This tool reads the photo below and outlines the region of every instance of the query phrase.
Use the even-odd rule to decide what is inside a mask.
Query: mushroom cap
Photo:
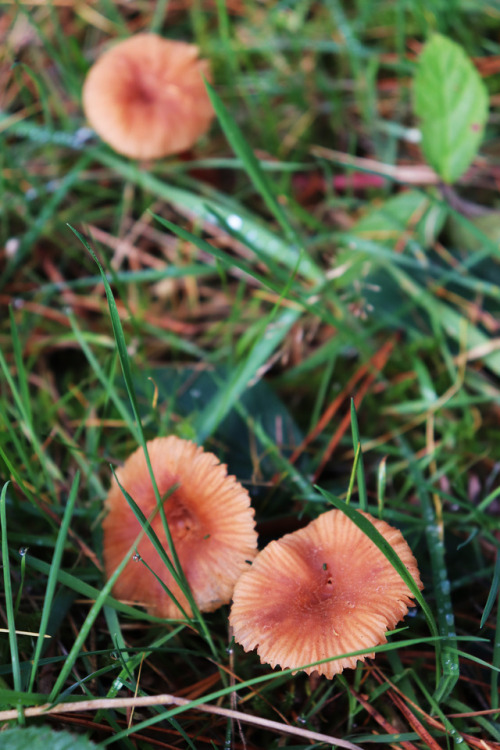
[[[190,441],[171,436],[148,441],[147,448],[161,498],[175,485],[179,485],[164,502],[165,513],[175,549],[197,605],[201,611],[212,611],[229,602],[237,579],[255,556],[257,544],[254,516],[248,493],[227,471],[214,454],[207,452]],[[139,523],[114,478],[105,503],[109,511],[104,521],[104,558],[106,574],[110,577],[136,539],[141,529]],[[113,588],[116,598],[142,603],[154,615],[167,618],[183,617],[180,611],[157,580],[139,560],[130,559]],[[119,482],[139,506],[147,519],[158,508],[143,449],[139,447],[116,472]],[[191,610],[186,598],[145,534],[137,545],[137,552],[168,587],[188,614]],[[168,545],[160,513],[156,512],[150,524],[170,558]]]
[[[306,527],[272,542],[261,552],[236,584],[230,618],[236,640],[247,651],[256,648],[262,663],[289,668],[296,668],[326,658],[386,643],[385,631],[395,626],[413,604],[410,590],[393,567],[372,541],[341,511],[332,510],[321,515]],[[422,588],[416,561],[400,531],[366,513],[362,513],[388,541],[408,569],[418,586]],[[314,671],[329,678],[373,654],[343,658],[305,669],[308,674]]]
[[[194,45],[178,41],[170,41],[151,33],[141,33],[117,44],[101,56],[88,72],[83,88],[83,107],[89,123],[100,136],[118,152],[133,158],[150,159],[181,152],[191,147],[201,135],[207,131],[214,115],[213,109],[202,78],[210,79],[209,61],[198,59],[199,49]]]

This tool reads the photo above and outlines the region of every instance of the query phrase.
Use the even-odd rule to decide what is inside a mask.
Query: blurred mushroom
[[[235,582],[256,554],[257,540],[253,511],[247,491],[227,471],[214,454],[206,452],[192,442],[169,436],[147,442],[148,452],[161,498],[175,485],[179,485],[164,501],[165,514],[177,554],[197,605],[203,611],[212,611],[230,601]],[[104,521],[104,560],[107,576],[111,575],[132,545],[140,531],[140,525],[117,483],[113,480],[106,503],[109,512]],[[130,560],[115,584],[114,593],[117,598],[141,603],[156,616],[172,618],[183,616],[158,581],[138,560]],[[119,482],[139,506],[148,519],[155,510],[157,505],[143,450],[139,447],[116,472]],[[148,538],[144,536],[138,544],[137,553],[155,572],[172,592],[187,613],[192,614],[187,600]],[[160,514],[155,512],[151,525],[168,555],[168,545]]]
[[[386,643],[385,632],[395,626],[413,604],[410,590],[393,567],[372,541],[340,510],[332,510],[321,515],[306,527],[270,543],[256,558],[251,567],[239,578],[234,591],[230,620],[236,640],[248,651],[256,648],[262,662],[287,668],[296,668],[326,658]],[[418,586],[422,588],[416,561],[400,531],[367,513],[363,513],[391,545],[411,574]],[[308,674],[316,671],[330,679],[347,667],[352,668],[372,654],[343,658],[305,669]]]
[[[214,114],[203,80],[210,77],[208,60],[198,60],[198,47],[187,43],[167,40],[155,34],[141,33],[117,44],[101,56],[88,72],[83,88],[83,107],[88,121],[99,135],[118,152],[133,158],[151,159],[181,152],[189,148],[208,130]]]

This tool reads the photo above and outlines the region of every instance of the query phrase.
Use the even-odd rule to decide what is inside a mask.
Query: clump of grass
[[[0,655],[0,719],[29,726],[36,721],[87,733],[102,746],[248,747],[387,744],[430,748],[452,741],[479,748],[500,743],[498,675],[500,669],[498,460],[499,361],[497,335],[499,269],[495,214],[486,221],[462,217],[441,198],[414,142],[411,91],[415,52],[432,27],[454,38],[476,59],[492,94],[497,84],[487,73],[498,52],[489,5],[422,13],[420,5],[326,4],[223,4],[111,3],[103,0],[88,7],[14,4],[5,9],[7,36],[2,62],[2,189],[0,316],[0,455],[3,591]],[[419,560],[425,585],[424,603],[378,651],[376,660],[330,682],[287,670],[273,672],[232,643],[226,608],[190,623],[165,623],[112,596],[102,570],[100,521],[112,467],[150,437],[172,432],[207,444],[249,488],[254,504],[262,546],[327,509],[328,501],[366,508],[401,528]],[[198,43],[214,65],[213,100],[220,124],[190,154],[144,166],[119,157],[86,130],[78,102],[84,74],[103,41],[150,29]],[[483,204],[494,208],[496,122],[492,117],[480,161],[458,187],[465,197],[479,188]]]

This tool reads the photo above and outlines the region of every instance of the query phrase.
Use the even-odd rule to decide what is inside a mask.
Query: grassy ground
[[[16,709],[19,722],[83,731],[103,747],[325,747],[341,738],[364,748],[376,743],[398,747],[500,746],[498,675],[500,669],[499,564],[500,277],[498,213],[468,217],[440,190],[416,143],[411,91],[416,56],[429,33],[438,30],[460,43],[477,64],[491,96],[490,120],[479,158],[456,187],[455,196],[494,209],[498,184],[499,8],[495,2],[294,2],[260,3],[253,0],[26,3],[0,3],[1,236],[0,247],[0,461],[4,597],[0,610],[0,709]],[[401,528],[419,561],[430,618],[418,607],[375,660],[333,680],[274,671],[230,642],[226,607],[192,626],[165,625],[108,597],[103,578],[101,520],[112,465],[119,465],[141,440],[172,433],[197,440],[216,453],[252,494],[261,547],[330,507],[318,487],[345,500],[354,462],[350,399],[355,398],[370,511]],[[144,165],[119,156],[87,130],[79,101],[84,75],[104,43],[145,29],[197,43],[212,65],[220,120],[190,153]],[[31,719],[21,708],[80,699],[140,698],[133,712],[127,704]],[[152,696],[166,693],[220,708],[218,715],[192,705],[152,706]],[[95,259],[69,225],[82,234],[100,257],[117,302],[111,309]],[[51,634],[43,640],[20,632]],[[139,424],[129,394],[135,392]]]

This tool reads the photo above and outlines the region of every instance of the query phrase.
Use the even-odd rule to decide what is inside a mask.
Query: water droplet
[[[137,553],[135,553],[132,558],[133,561],[136,562],[141,560],[141,556]]]
[[[60,180],[56,179],[51,179],[53,180],[49,180],[46,184],[46,188],[47,192],[51,193],[56,191],[59,188],[60,184]]]
[[[16,237],[11,237],[6,241],[5,246],[5,252],[8,257],[14,257],[19,249],[20,244],[20,240]]]
[[[234,214],[227,216],[227,223],[232,229],[237,230],[241,229],[241,228],[243,224],[242,218]]]
[[[22,546],[24,547],[20,547],[19,551],[19,555],[22,557],[24,557],[27,553],[29,548],[26,546],[27,547]]]
[[[83,145],[94,136],[94,131],[90,128],[86,127],[82,127],[77,129],[75,133],[72,141],[72,145],[74,148],[78,148]]]
[[[422,135],[421,131],[417,128],[408,128],[405,132],[405,138],[408,142],[415,143],[419,143],[422,139]]]

